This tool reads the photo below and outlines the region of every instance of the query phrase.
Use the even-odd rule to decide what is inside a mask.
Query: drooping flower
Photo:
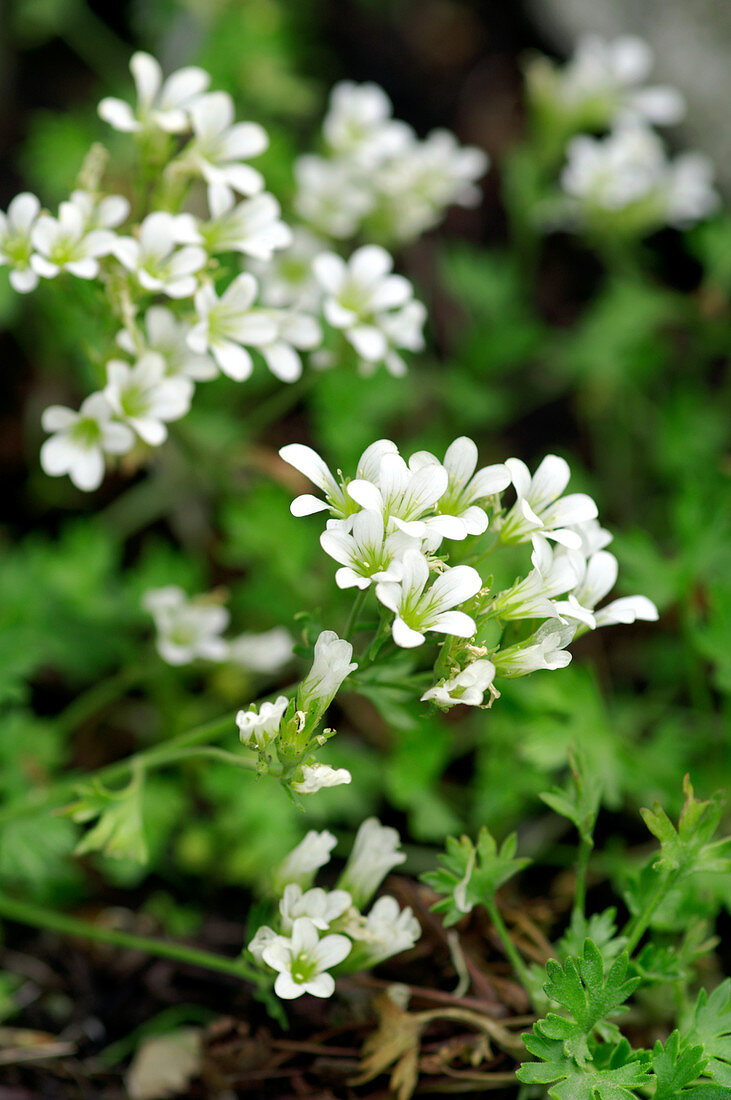
[[[282,459],[303,474],[325,494],[325,501],[310,494],[304,494],[295,498],[290,505],[291,514],[300,517],[322,511],[330,511],[335,518],[341,519],[350,517],[359,507],[346,491],[346,483],[340,474],[340,481],[336,480],[324,460],[311,448],[302,444],[288,444],[280,449],[279,454]],[[397,453],[396,445],[391,440],[378,440],[369,446],[360,458],[356,472],[356,478],[377,481],[381,459],[384,455]]]
[[[143,605],[152,615],[157,632],[156,647],[161,657],[169,664],[176,666],[188,664],[198,658],[213,661],[224,661],[227,655],[227,644],[221,635],[228,625],[230,616],[226,608],[202,599],[189,599],[180,587],[172,585],[161,588],[148,590],[143,597]]]
[[[45,431],[55,433],[42,444],[40,456],[41,466],[49,476],[59,476],[68,474],[72,482],[81,490],[92,491],[100,485],[104,475],[104,454],[125,454],[134,445],[134,434],[128,426],[113,420],[113,409],[103,393],[94,393],[85,399],[78,412],[62,406],[49,406],[42,415],[41,422]]]
[[[238,192],[243,195],[253,195],[262,190],[264,183],[261,173],[244,162],[259,155],[268,147],[269,139],[262,126],[252,122],[234,123],[235,112],[233,100],[226,92],[218,91],[198,97],[190,107],[190,115],[194,136],[189,147],[184,152],[183,166],[201,176],[208,183],[210,197],[215,201],[217,196]]]
[[[9,279],[12,287],[19,293],[27,293],[35,289],[40,278],[31,263],[33,251],[32,234],[41,209],[38,197],[28,192],[21,192],[11,201],[5,214],[0,211],[0,266],[10,267]]]
[[[492,686],[496,671],[494,664],[487,659],[477,659],[451,677],[440,681],[421,696],[422,701],[432,700],[439,708],[446,710],[458,704],[479,707],[483,705],[484,695],[487,690],[491,697],[488,707],[499,694]]]
[[[468,535],[481,535],[488,527],[488,518],[484,508],[489,498],[505,489],[511,483],[511,475],[507,466],[501,463],[485,467],[476,472],[478,452],[475,442],[464,435],[455,440],[447,449],[443,463],[428,451],[415,452],[409,460],[409,467],[414,470],[430,465],[443,465],[448,475],[447,488],[439,499],[437,509],[439,513],[459,517]]]
[[[335,987],[334,979],[327,971],[345,959],[350,952],[352,944],[348,937],[336,934],[330,934],[320,938],[316,926],[308,917],[299,917],[293,923],[291,937],[279,936],[269,941],[260,953],[263,961],[277,973],[275,992],[281,999],[294,999],[306,993],[323,998],[331,996]]]
[[[289,786],[293,792],[304,795],[316,793],[321,789],[350,784],[352,780],[352,775],[347,769],[341,768],[336,769],[326,764],[318,762],[313,759],[301,765],[297,770],[294,777],[289,782]]]
[[[342,639],[333,631],[321,631],[314,647],[313,665],[305,678],[300,684],[297,693],[297,709],[305,713],[313,720],[322,716],[329,706],[347,676],[358,667],[357,663],[352,661],[353,648],[350,643]]]
[[[409,550],[403,555],[400,582],[379,582],[376,586],[376,597],[396,615],[391,631],[396,645],[410,649],[424,643],[426,630],[463,637],[470,637],[476,633],[475,621],[463,611],[453,609],[475,595],[483,585],[480,576],[471,566],[460,565],[447,569],[439,575],[428,589],[429,566],[422,552]]]
[[[400,836],[396,829],[382,825],[376,817],[365,819],[359,828],[346,865],[338,881],[338,886],[349,893],[356,908],[362,909],[373,896],[385,877],[394,867],[403,863],[407,857],[400,850]]]
[[[492,659],[498,676],[511,677],[522,676],[541,669],[553,670],[565,667],[571,662],[572,656],[566,649],[576,633],[576,624],[564,622],[557,618],[548,620],[542,624],[534,634],[524,641],[494,653]]]
[[[654,621],[658,620],[658,612],[654,603],[647,597],[640,595],[618,598],[596,611],[596,606],[611,590],[616,582],[618,571],[617,559],[609,552],[600,549],[587,560],[576,555],[575,567],[577,572],[577,582],[572,595],[580,606],[594,612],[595,626],[633,623],[637,620]]]
[[[190,236],[192,216],[187,214],[174,215],[163,211],[156,211],[146,216],[139,228],[139,239],[131,237],[117,237],[114,247],[114,253],[125,268],[135,274],[141,286],[150,292],[163,293],[174,299],[191,297],[195,292],[199,282],[195,275],[206,265],[207,255],[204,249],[197,245],[179,245]]]
[[[112,360],[107,363],[107,384],[103,392],[117,416],[132,427],[139,437],[150,446],[160,446],[167,437],[166,423],[184,417],[189,410],[193,392],[193,382],[182,375],[172,376],[166,375],[164,359],[155,352],[145,352],[133,366],[122,360]]]
[[[210,81],[210,75],[198,67],[186,67],[173,73],[163,83],[161,65],[150,55],[139,50],[131,57],[130,68],[136,85],[138,101],[134,111],[125,101],[110,97],[103,99],[98,106],[99,116],[119,132],[139,132],[153,127],[169,133],[181,133],[190,128],[189,112],[192,105],[207,88]]]
[[[510,588],[496,595],[488,605],[490,612],[504,620],[539,618],[553,618],[557,613],[553,597],[569,592],[577,583],[579,576],[577,561],[579,556],[578,552],[566,553],[563,548],[554,550],[543,535],[535,533],[532,537],[533,547],[531,558],[533,568],[527,577],[517,582]],[[593,618],[590,614],[583,619],[593,626]]]
[[[596,518],[598,511],[595,503],[588,495],[579,493],[562,496],[570,477],[570,469],[565,460],[555,455],[548,455],[543,459],[532,478],[525,463],[513,457],[506,462],[518,499],[505,518],[500,530],[500,539],[506,543],[517,543],[529,540],[536,531],[568,547],[579,548],[582,540],[577,532],[568,528]]]
[[[352,904],[351,896],[347,891],[340,889],[328,891],[316,886],[304,892],[298,884],[292,883],[285,887],[279,906],[282,930],[286,933],[290,932],[296,919],[307,916],[319,931],[327,931],[331,924],[345,913]]]
[[[36,274],[51,279],[64,270],[77,277],[85,279],[95,279],[99,272],[99,258],[108,255],[115,250],[119,239],[110,229],[88,229],[80,205],[67,201],[60,204],[58,218],[54,218],[48,214],[41,214],[32,227],[31,238],[35,251],[31,257],[31,264]]]
[[[236,716],[236,723],[238,727],[242,743],[248,746],[263,750],[276,738],[282,718],[287,708],[289,701],[286,696],[280,696],[273,702],[262,702],[258,708],[253,708],[247,711],[241,709]]]
[[[274,872],[272,883],[275,893],[282,894],[287,884],[295,883],[305,890],[311,886],[316,872],[329,862],[331,853],[337,842],[335,836],[327,830],[320,831],[310,830],[303,839],[287,856]]]
[[[218,369],[210,356],[198,354],[192,351],[187,342],[190,325],[178,320],[173,312],[164,306],[154,305],[149,307],[144,316],[144,325],[140,340],[136,340],[127,328],[122,330],[116,336],[117,344],[133,357],[145,351],[155,352],[163,358],[166,376],[181,376],[197,381],[206,381],[218,376]]]
[[[373,581],[398,580],[398,565],[405,550],[411,548],[418,548],[418,542],[400,530],[385,534],[384,520],[380,511],[365,509],[353,515],[351,531],[333,525],[321,534],[320,542],[325,552],[342,565],[335,573],[336,584],[342,589],[356,587],[362,590],[368,588]]]
[[[257,281],[250,273],[242,273],[233,280],[219,298],[210,283],[200,287],[195,296],[196,310],[199,320],[191,329],[187,338],[189,347],[198,354],[210,353],[223,373],[237,381],[244,381],[253,371],[253,361],[247,347],[261,347],[276,340],[278,333],[276,321],[265,311],[254,307],[257,291]]]

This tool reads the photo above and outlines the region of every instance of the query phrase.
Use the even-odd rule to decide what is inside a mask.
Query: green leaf
[[[444,897],[433,906],[434,911],[442,913],[445,925],[454,924],[477,904],[483,903],[486,898],[492,897],[501,886],[531,862],[526,858],[514,858],[517,846],[516,834],[509,835],[499,849],[488,829],[484,825],[479,834],[476,847],[466,835],[459,839],[448,837],[446,843],[446,852],[438,857],[442,867],[421,877],[425,882]]]
[[[593,832],[600,804],[602,789],[602,783],[596,772],[590,769],[585,753],[579,749],[572,749],[569,754],[570,773],[569,788],[565,792],[555,787],[549,792],[540,793],[539,797],[555,812],[571,820],[576,827],[582,839],[593,846]]]
[[[560,1041],[547,1039],[539,1034],[523,1036],[526,1049],[541,1061],[523,1063],[515,1074],[523,1084],[554,1084],[548,1091],[549,1096],[562,1100],[628,1100],[637,1096],[633,1089],[642,1087],[651,1081],[642,1052],[633,1052],[624,1038],[614,1046],[606,1045],[597,1047],[592,1060],[583,1065],[577,1064],[574,1059],[567,1056]]]
[[[660,842],[661,855],[654,865],[657,870],[677,872],[681,878],[698,871],[729,873],[731,868],[731,837],[713,841],[713,837],[720,821],[724,800],[722,792],[717,792],[711,799],[702,802],[695,798],[690,778],[686,775],[683,785],[685,801],[676,829],[659,802],[655,802],[652,809],[642,808],[640,812],[647,827]]]
[[[699,1077],[705,1067],[707,1059],[702,1045],[692,1045],[681,1042],[680,1032],[675,1029],[663,1045],[659,1040],[655,1045],[652,1056],[652,1067],[657,1079],[657,1085],[653,1100],[675,1100],[680,1096],[686,1096],[690,1093],[684,1088]]]
[[[708,1061],[704,1073],[720,1085],[731,1089],[731,979],[726,979],[710,995],[703,989],[699,992],[690,1025],[683,1037],[688,1044],[700,1044]]]
[[[80,799],[67,808],[66,812],[76,823],[86,823],[96,819],[96,824],[81,840],[74,851],[77,856],[97,850],[116,859],[129,859],[142,864],[147,863],[148,851],[144,833],[142,809],[143,771],[137,770],[127,787],[117,791],[105,789],[99,780],[93,780],[82,787]]]

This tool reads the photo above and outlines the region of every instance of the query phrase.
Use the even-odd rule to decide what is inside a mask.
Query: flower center
[[[306,952],[302,952],[292,959],[291,974],[294,981],[300,985],[310,980],[315,976],[316,970],[316,965]]]
[[[90,417],[85,417],[78,420],[72,429],[71,436],[75,442],[83,448],[88,449],[98,445],[101,439],[101,430],[97,421]]]

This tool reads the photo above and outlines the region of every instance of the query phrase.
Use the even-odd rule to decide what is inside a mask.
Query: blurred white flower
[[[279,454],[282,459],[303,474],[325,494],[325,501],[309,493],[295,497],[290,506],[292,514],[299,517],[322,511],[330,511],[335,518],[341,519],[351,516],[359,508],[347,491],[341,475],[340,482],[334,477],[324,460],[311,448],[302,444],[288,444],[280,449]],[[369,446],[363,453],[359,461],[356,472],[356,479],[377,480],[382,457],[386,454],[395,454],[398,450],[391,440],[378,440]]]
[[[273,340],[261,345],[258,349],[271,373],[281,381],[290,383],[295,381],[301,376],[303,367],[299,352],[313,350],[322,341],[322,331],[318,322],[310,315],[291,309],[285,310],[268,310],[268,317],[276,325],[277,333]]]
[[[414,135],[410,127],[391,118],[393,108],[390,100],[382,88],[374,83],[357,84],[349,81],[341,81],[332,88],[328,110],[323,122],[323,135],[331,151],[339,157],[348,158],[364,168],[375,167],[387,157],[397,153],[407,145]]]
[[[343,768],[335,769],[328,765],[313,761],[302,764],[289,784],[292,791],[299,794],[312,794],[322,789],[351,783],[352,777],[348,770]]]
[[[236,723],[239,729],[241,742],[249,747],[254,747],[263,751],[277,736],[282,718],[287,708],[289,701],[286,696],[280,696],[273,702],[262,702],[258,708],[252,708],[247,711],[241,709],[236,716]]]
[[[509,677],[517,677],[542,669],[554,670],[565,667],[571,662],[571,654],[565,650],[575,635],[577,625],[552,618],[543,623],[534,634],[524,641],[494,653],[492,659],[498,676]]]
[[[253,362],[250,354],[243,345],[259,348],[276,340],[278,333],[277,323],[267,312],[253,307],[258,290],[256,279],[250,273],[243,273],[235,277],[219,298],[211,284],[201,286],[195,295],[195,306],[199,320],[191,329],[187,337],[189,347],[198,354],[210,353],[222,372],[236,381],[244,381],[253,371]]]
[[[111,360],[106,364],[107,384],[103,392],[109,403],[119,418],[133,428],[142,440],[150,446],[160,446],[167,437],[166,423],[184,417],[189,410],[193,392],[193,381],[181,375],[166,376],[164,359],[154,351],[144,353],[133,366],[122,360]]]
[[[595,502],[585,494],[561,495],[570,480],[570,468],[564,459],[554,455],[548,455],[542,461],[533,476],[521,460],[512,457],[505,462],[518,498],[505,518],[500,530],[500,539],[506,543],[517,543],[529,540],[536,531],[568,547],[577,548],[581,545],[581,536],[570,527],[596,518],[598,512]]]
[[[267,134],[261,126],[252,122],[234,123],[235,112],[233,100],[227,92],[218,91],[198,97],[189,108],[194,137],[189,146],[184,151],[181,166],[203,177],[209,187],[209,198],[216,202],[216,197],[234,192],[251,196],[262,190],[264,183],[261,173],[244,162],[261,154],[269,144]]]
[[[20,293],[27,293],[35,289],[40,278],[30,262],[33,253],[32,234],[41,209],[38,197],[28,192],[22,192],[13,198],[6,213],[0,212],[0,266],[10,267],[9,280],[13,289]]]
[[[210,76],[204,70],[192,66],[181,69],[170,75],[163,83],[161,66],[151,55],[137,51],[131,58],[130,67],[136,86],[138,101],[134,111],[125,101],[110,97],[103,99],[98,106],[99,116],[119,132],[137,132],[150,128],[156,128],[171,133],[180,133],[190,128],[189,108],[209,86]]]
[[[294,168],[297,190],[294,202],[295,211],[305,222],[317,231],[335,239],[347,239],[356,235],[361,220],[372,210],[375,200],[366,183],[355,180],[349,167],[312,155],[304,155],[297,158]]]
[[[332,923],[344,914],[352,904],[351,896],[347,891],[340,889],[329,891],[315,887],[304,892],[298,884],[292,883],[285,887],[284,892],[279,904],[282,931],[286,933],[290,932],[296,919],[302,917],[308,917],[319,931],[326,931]]]
[[[334,253],[323,253],[315,259],[313,267],[316,277],[325,291],[324,316],[330,325],[342,331],[361,359],[372,364],[383,362],[396,374],[403,374],[404,364],[396,349],[419,350],[423,345],[422,328],[426,311],[413,301],[413,286],[403,276],[392,274],[393,259],[387,252],[375,244],[357,249],[347,263]]]
[[[187,342],[190,326],[185,322],[178,320],[173,312],[164,306],[153,305],[149,307],[144,316],[144,324],[141,347],[127,329],[120,330],[116,338],[118,345],[133,357],[145,351],[155,352],[163,358],[166,375],[173,377],[181,376],[197,381],[209,380],[218,376],[219,372],[217,366],[209,356],[197,354],[191,350]]]
[[[261,303],[266,306],[302,310],[306,312],[319,312],[322,293],[313,271],[314,257],[323,251],[323,242],[308,230],[302,227],[295,227],[292,231],[292,240],[289,246],[273,254],[269,262],[255,261],[250,263],[249,267],[259,282]]]
[[[278,973],[274,987],[276,995],[283,999],[294,999],[306,993],[323,998],[331,996],[335,987],[334,979],[327,971],[345,959],[350,952],[352,943],[345,935],[330,934],[320,938],[315,924],[308,917],[298,917],[293,924],[291,938],[280,936],[270,940],[261,952],[262,961]]]
[[[287,884],[296,883],[304,890],[310,887],[317,871],[329,862],[331,853],[337,842],[335,836],[327,830],[320,831],[310,830],[303,839],[288,855],[274,872],[272,885],[275,892],[281,896]]]
[[[75,486],[85,491],[92,491],[100,485],[104,475],[104,454],[124,454],[134,445],[134,434],[128,426],[113,420],[113,409],[103,393],[94,393],[85,399],[78,412],[62,406],[50,406],[42,414],[41,422],[45,431],[53,433],[42,445],[40,455],[41,466],[49,476],[68,474]]]
[[[342,639],[333,631],[321,631],[314,647],[313,665],[305,678],[300,684],[297,693],[297,709],[306,713],[316,712],[318,718],[326,711],[347,676],[358,667],[357,663],[352,661],[353,648],[350,643]]]
[[[210,254],[234,251],[268,262],[276,251],[287,247],[292,241],[291,229],[281,220],[281,208],[274,196],[268,193],[261,193],[237,203],[231,191],[214,189],[209,197],[211,212],[211,220],[199,222],[188,243],[202,243]]]
[[[270,673],[278,670],[290,661],[293,651],[293,640],[289,631],[281,627],[276,627],[260,634],[244,633],[231,640],[229,644],[229,659],[234,663],[249,671],[261,673]]]
[[[35,252],[31,257],[31,264],[36,274],[51,279],[64,270],[80,278],[95,279],[99,272],[99,258],[114,252],[119,239],[110,229],[88,229],[81,207],[74,202],[66,201],[60,204],[57,219],[48,214],[41,214],[33,225],[31,239]]]
[[[476,633],[476,623],[468,614],[452,609],[474,596],[482,586],[480,575],[470,566],[460,565],[447,569],[439,575],[428,589],[429,565],[423,554],[414,550],[408,550],[402,557],[400,582],[379,582],[376,586],[376,597],[396,615],[392,628],[393,639],[400,647],[411,648],[424,644],[426,630],[463,637],[470,637]]]
[[[263,965],[263,950],[279,935],[273,929],[265,925],[259,928],[252,939],[249,943],[247,948],[255,960],[259,965]]]
[[[395,955],[412,948],[421,937],[421,928],[410,907],[401,909],[393,896],[384,896],[376,900],[365,920],[365,926],[359,933],[353,930],[359,956],[364,947],[363,967],[372,967]]]
[[[336,526],[331,526],[320,535],[320,542],[325,552],[342,565],[335,573],[336,584],[343,589],[355,587],[362,589],[368,588],[373,581],[398,580],[398,569],[391,571],[391,567],[398,563],[406,549],[419,547],[418,541],[398,530],[386,535],[381,511],[365,509],[355,514],[350,531]]]
[[[409,466],[413,471],[429,465],[443,465],[448,475],[448,485],[437,504],[437,512],[460,518],[467,534],[472,535],[482,534],[488,527],[488,518],[483,506],[489,498],[505,489],[511,482],[510,470],[503,463],[484,467],[475,473],[478,459],[478,452],[475,442],[465,435],[455,440],[447,449],[443,463],[428,451],[415,452],[409,460]]]
[[[204,249],[196,244],[178,247],[190,234],[193,220],[190,214],[175,215],[162,211],[157,211],[147,215],[139,227],[139,239],[131,237],[120,237],[115,240],[114,252],[121,264],[136,276],[140,284],[146,291],[163,293],[174,299],[190,297],[195,293],[198,283],[196,275],[207,263],[207,255]]]
[[[483,705],[484,694],[487,690],[491,696],[490,704],[498,694],[492,686],[496,670],[491,661],[478,658],[452,677],[442,680],[424,693],[421,697],[422,701],[432,700],[440,709],[448,709],[458,704],[479,707]]]
[[[130,205],[125,196],[117,195],[97,196],[83,189],[77,189],[71,193],[69,201],[78,208],[82,216],[84,228],[87,232],[92,229],[115,229],[126,220],[130,212]]]
[[[385,877],[394,867],[403,863],[407,857],[400,850],[400,836],[396,829],[382,825],[376,817],[365,819],[359,828],[346,865],[338,881],[338,886],[349,893],[356,908],[362,909],[373,896]]]
[[[143,596],[143,605],[152,615],[157,632],[156,647],[161,657],[169,664],[176,666],[188,664],[199,658],[217,662],[225,660],[227,653],[227,644],[221,635],[229,624],[229,614],[226,608],[209,602],[205,602],[206,598],[189,599],[180,587],[172,585],[161,588],[148,590]]]

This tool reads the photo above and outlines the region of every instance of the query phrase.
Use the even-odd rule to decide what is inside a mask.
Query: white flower
[[[437,577],[429,589],[425,590],[429,575],[429,564],[419,551],[407,550],[402,559],[401,578],[399,582],[379,582],[376,586],[376,597],[396,615],[392,628],[393,639],[400,647],[409,648],[421,645],[425,640],[425,631],[431,631],[463,637],[471,637],[477,631],[474,620],[462,611],[452,609],[475,595],[482,586],[480,575],[473,567],[462,565],[447,569]]]
[[[103,392],[109,403],[121,420],[129,424],[145,443],[158,447],[167,437],[166,422],[177,420],[184,416],[189,410],[193,392],[193,382],[182,375],[167,377],[163,357],[154,352],[146,352],[133,366],[122,360],[112,360],[107,363],[107,384]]]
[[[218,368],[209,356],[195,354],[188,345],[187,336],[191,327],[184,322],[178,321],[173,312],[164,306],[154,305],[149,307],[145,314],[142,347],[138,347],[134,337],[127,329],[121,330],[116,337],[117,342],[125,351],[134,356],[145,350],[155,352],[164,359],[166,375],[187,377],[196,381],[206,381],[218,376]]]
[[[286,696],[280,696],[273,702],[262,702],[258,709],[253,708],[247,711],[241,710],[236,714],[236,723],[239,729],[241,742],[249,747],[254,747],[263,751],[277,736],[282,718],[287,708],[289,701]]]
[[[527,541],[536,530],[567,547],[578,548],[582,542],[578,532],[566,529],[595,518],[598,514],[595,502],[585,494],[573,494],[561,496],[570,478],[570,468],[563,458],[549,454],[543,459],[532,478],[526,464],[515,458],[508,459],[506,463],[518,498],[504,521],[500,531],[500,539],[507,544]]]
[[[259,928],[248,945],[248,950],[259,965],[263,965],[263,951],[273,940],[277,939],[278,934],[268,926],[264,925]]]
[[[31,264],[37,275],[51,279],[64,270],[80,278],[95,279],[99,272],[98,258],[110,254],[116,247],[118,237],[109,229],[88,229],[80,206],[72,201],[61,202],[57,219],[47,214],[40,214],[33,227],[31,237],[35,252],[31,257]]]
[[[308,917],[319,931],[326,931],[330,925],[347,911],[352,903],[351,896],[347,891],[340,889],[329,891],[316,887],[304,892],[299,884],[291,883],[286,886],[279,904],[282,930],[287,933],[291,931],[294,921],[301,917]]]
[[[396,829],[382,825],[376,818],[372,817],[364,821],[359,828],[348,860],[338,882],[340,888],[348,891],[356,908],[362,909],[376,891],[385,877],[394,867],[403,863],[407,857],[400,850],[400,836]]]
[[[259,350],[272,374],[282,381],[292,383],[302,375],[302,362],[298,352],[315,348],[322,340],[322,332],[319,324],[312,316],[292,310],[268,310],[269,317],[277,327],[276,337],[271,341],[260,346]]]
[[[489,498],[505,489],[511,483],[511,473],[503,463],[484,467],[475,473],[478,457],[477,445],[468,436],[458,437],[448,448],[442,464],[448,475],[448,485],[438,502],[437,509],[439,513],[459,517],[468,535],[481,535],[488,527],[488,518],[483,506]],[[440,465],[439,460],[429,452],[424,451],[413,454],[409,460],[409,467],[415,470],[430,465]]]
[[[394,351],[394,346],[418,350],[424,345],[421,330],[424,318],[418,308],[416,313],[394,314],[413,299],[412,284],[402,276],[390,273],[394,262],[388,252],[376,245],[367,245],[355,251],[347,263],[334,253],[326,252],[315,258],[313,266],[316,277],[325,291],[324,316],[329,324],[342,331],[361,359],[373,364],[385,361],[395,373],[403,373],[403,362]],[[396,328],[389,328],[389,319],[396,317]]]
[[[210,254],[233,251],[264,261],[270,261],[274,252],[287,247],[292,242],[292,232],[280,218],[281,208],[274,196],[268,193],[258,194],[237,204],[232,193],[225,189],[214,189],[209,197],[212,218],[208,221],[198,223],[196,231],[188,243],[203,243]]]
[[[395,955],[412,948],[421,937],[421,928],[410,907],[400,909],[395,898],[387,895],[377,899],[366,918],[364,931],[354,937],[358,940],[362,940],[367,952],[363,965],[370,968]]]
[[[209,186],[209,198],[235,191],[245,195],[252,195],[262,190],[264,181],[260,172],[243,162],[262,153],[268,147],[268,138],[263,128],[254,122],[234,123],[234,102],[226,92],[219,91],[207,94],[196,99],[189,109],[194,137],[189,147],[184,151],[182,165],[202,176]]]
[[[580,119],[583,112],[586,125],[605,125],[619,117],[639,118],[658,125],[673,124],[681,120],[685,112],[684,96],[676,89],[668,86],[641,87],[653,68],[653,55],[649,45],[640,38],[626,35],[609,42],[595,35],[586,35],[579,40],[574,55],[560,71],[542,59],[535,74],[546,92]]]
[[[333,834],[326,830],[319,832],[311,829],[303,839],[288,855],[275,872],[273,878],[273,888],[276,894],[282,894],[287,884],[296,883],[304,890],[310,887],[317,871],[329,862],[330,855],[337,842]]]
[[[576,561],[577,583],[572,594],[581,607],[594,611],[597,605],[610,591],[616,582],[618,570],[617,560],[611,553],[601,550],[592,555],[588,560],[581,559]],[[596,626],[634,623],[637,619],[655,622],[658,618],[658,612],[654,603],[645,596],[636,595],[618,599],[596,611],[594,617]]]
[[[119,132],[138,132],[152,127],[171,133],[179,133],[188,129],[190,124],[188,112],[192,104],[207,88],[210,81],[210,75],[198,67],[186,67],[170,75],[163,84],[161,66],[152,56],[143,52],[137,52],[131,57],[130,68],[136,85],[138,100],[135,112],[125,101],[110,97],[103,99],[98,106],[99,116]]]
[[[544,622],[532,636],[524,641],[493,654],[492,659],[498,676],[511,677],[521,676],[542,669],[554,670],[565,667],[571,662],[571,654],[567,652],[565,647],[570,643],[576,633],[576,624],[563,622],[557,618]]]
[[[18,194],[10,203],[6,214],[0,211],[0,266],[8,266],[10,270],[9,279],[12,286],[19,293],[31,292],[38,285],[38,275],[30,264],[33,251],[32,232],[40,211],[40,203],[36,196],[28,192]]]
[[[574,564],[579,556],[552,548],[544,535],[534,534],[532,538],[533,548],[531,558],[534,569],[522,580],[517,582],[510,588],[498,594],[488,606],[491,613],[504,620],[547,617],[554,617],[557,613],[553,601],[553,597],[567,592],[575,586],[579,577],[579,566]],[[593,616],[589,615],[587,620],[589,625],[593,625]]]
[[[478,707],[482,706],[485,691],[490,691],[491,703],[498,694],[492,686],[496,670],[492,662],[485,659],[477,659],[449,679],[442,680],[424,693],[421,697],[422,701],[432,700],[440,709],[448,709],[458,704]]]
[[[227,643],[220,636],[229,624],[229,613],[223,606],[205,602],[205,597],[190,600],[180,587],[173,585],[149,590],[143,596],[143,605],[152,615],[157,632],[156,645],[159,654],[167,663],[175,666],[189,664],[197,658],[214,661],[224,661],[227,654]]]
[[[195,294],[195,305],[199,320],[192,328],[188,336],[189,347],[200,355],[209,351],[223,373],[237,381],[242,381],[249,377],[253,369],[253,362],[250,354],[243,345],[258,347],[273,342],[278,334],[277,322],[264,310],[252,308],[257,294],[257,280],[247,272],[235,277],[219,298],[210,283],[203,286]]]
[[[263,961],[278,973],[274,988],[276,995],[283,999],[294,999],[305,993],[324,998],[332,995],[335,987],[334,979],[327,971],[345,959],[350,952],[352,943],[345,935],[331,934],[320,939],[315,924],[305,916],[294,920],[291,939],[280,935],[268,943],[261,952]]]
[[[717,208],[719,199],[712,186],[713,168],[709,159],[698,153],[683,154],[670,162],[660,137],[648,128],[637,125],[624,125],[601,139],[582,135],[570,141],[567,151],[567,163],[561,175],[561,186],[574,202],[573,211],[576,218],[592,223],[599,216],[613,215],[613,224],[619,227],[625,225],[634,232],[647,232],[664,224],[684,227],[707,216]]]
[[[399,454],[387,453],[381,457],[376,478],[357,477],[347,485],[348,494],[362,507],[380,512],[390,528],[397,527],[406,534],[419,539],[432,535],[458,539],[466,538],[467,531],[461,519],[451,515],[432,514],[448,486],[448,472],[437,462],[425,463],[412,471]]]
[[[337,481],[324,461],[313,449],[302,444],[288,444],[280,449],[279,454],[282,459],[299,471],[323,491],[326,499],[322,500],[311,494],[303,494],[294,499],[290,506],[291,514],[299,517],[322,511],[330,511],[335,518],[342,519],[351,516],[359,508],[348,493],[342,477]],[[378,440],[369,446],[360,458],[356,472],[356,478],[371,481],[377,481],[381,459],[384,455],[397,453],[396,445],[391,440]]]
[[[336,584],[343,589],[356,587],[362,590],[368,588],[373,580],[379,581],[398,580],[398,570],[390,571],[394,563],[398,563],[406,549],[419,547],[417,541],[399,530],[386,535],[382,512],[364,508],[353,517],[351,532],[333,525],[321,534],[320,542],[325,552],[342,565],[335,573]]]
[[[41,447],[40,459],[43,470],[52,477],[68,474],[74,485],[85,491],[94,490],[100,485],[104,474],[104,454],[124,454],[134,445],[134,435],[128,426],[114,421],[112,408],[103,393],[94,393],[85,399],[77,413],[63,406],[50,406],[43,412],[41,421],[44,430],[54,433]]]
[[[314,647],[313,665],[305,678],[300,684],[297,693],[297,709],[308,714],[316,712],[318,718],[325,712],[347,676],[359,666],[352,660],[353,648],[350,643],[342,639],[333,631],[321,631]]]
[[[618,624],[631,624],[638,620],[651,621],[658,621],[658,611],[656,606],[649,598],[642,595],[635,595],[626,597],[620,597],[596,611],[595,618],[597,627]]]
[[[77,189],[71,193],[69,201],[78,208],[81,213],[85,230],[98,229],[115,229],[126,220],[129,215],[130,209],[129,201],[123,196],[119,195],[97,196],[85,190]]]
[[[311,312],[319,310],[322,294],[312,269],[313,260],[323,249],[323,242],[308,230],[302,227],[295,227],[292,231],[291,244],[285,249],[273,254],[269,262],[254,261],[249,266],[259,282],[261,302],[267,306],[283,308],[289,307]]]
[[[206,263],[207,255],[204,249],[197,245],[177,246],[191,235],[192,216],[187,214],[175,215],[162,211],[157,211],[148,215],[140,225],[138,240],[131,237],[117,238],[114,248],[115,255],[125,268],[136,275],[141,286],[148,291],[163,293],[174,299],[189,297],[193,295],[198,285],[196,275]]]
[[[365,168],[376,166],[385,158],[401,150],[412,137],[413,131],[404,124],[393,120],[391,101],[381,87],[373,83],[356,84],[349,81],[341,81],[332,88],[327,115],[323,122],[323,135],[332,152]]]
[[[302,155],[295,161],[294,170],[297,189],[294,204],[295,211],[302,220],[324,235],[337,239],[346,239],[355,236],[362,219],[373,209],[375,198],[367,183],[353,178],[351,167],[311,155]]]
[[[312,794],[317,792],[321,789],[350,784],[352,780],[352,775],[347,769],[341,768],[335,769],[328,765],[313,760],[301,765],[289,785],[292,791],[299,794]]]
[[[276,671],[289,662],[293,652],[293,641],[288,629],[276,627],[260,634],[244,633],[229,642],[229,660],[247,670],[259,673],[270,673]]]

